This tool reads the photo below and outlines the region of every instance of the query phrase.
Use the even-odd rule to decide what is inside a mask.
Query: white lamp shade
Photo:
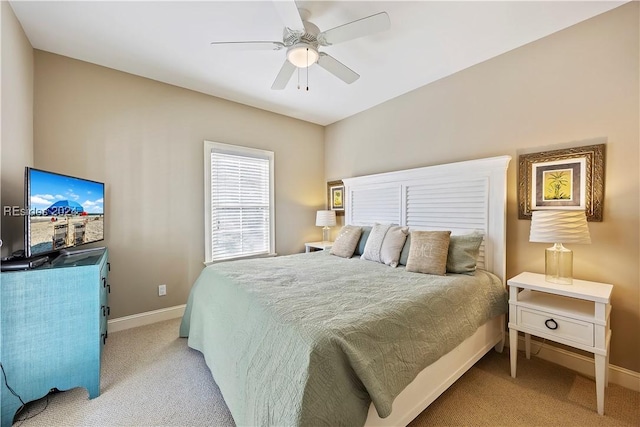
[[[316,226],[327,226],[331,227],[336,225],[336,218],[335,211],[331,210],[323,210],[317,211],[316,220]]]
[[[566,243],[587,244],[591,243],[585,212],[574,210],[540,210],[532,212],[532,217],[529,242],[556,243]]]

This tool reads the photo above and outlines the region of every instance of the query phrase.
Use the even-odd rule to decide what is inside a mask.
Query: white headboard
[[[511,156],[495,157],[344,179],[346,198],[345,223],[355,225],[371,225],[376,222],[391,223],[407,226],[412,230],[451,230],[453,234],[462,234],[481,229],[485,236],[477,266],[498,275],[504,282],[506,273],[506,173]]]

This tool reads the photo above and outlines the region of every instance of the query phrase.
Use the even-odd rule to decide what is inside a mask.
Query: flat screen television
[[[104,183],[69,176],[28,167],[25,170],[25,201],[27,208],[25,219],[25,257],[29,258],[104,240]]]

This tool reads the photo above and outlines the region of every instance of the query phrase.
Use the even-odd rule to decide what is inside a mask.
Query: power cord
[[[14,427],[19,427],[26,421],[36,417],[37,416],[44,412],[48,407],[50,400],[49,401],[50,394],[51,392],[46,395],[45,406],[37,412],[31,414],[29,413],[30,411],[28,406],[27,406],[22,409],[26,408],[26,412],[24,417],[18,417],[18,419],[16,419],[16,424],[14,424]],[[36,401],[28,404],[34,403],[38,401]],[[16,415],[19,413],[17,411]]]
[[[6,373],[3,366],[0,361],[0,369],[2,372],[5,386],[11,394],[18,398],[21,404],[21,405],[16,412],[14,418],[21,412],[25,409],[27,404],[22,400],[21,396],[14,391],[12,387],[8,384],[7,377]],[[28,410],[24,417],[16,419],[16,427],[19,427],[25,421],[33,418],[37,416],[46,410],[48,406],[49,402],[49,392],[46,396],[46,402],[44,407],[39,412],[30,415]]]
[[[11,394],[18,398],[21,404],[21,405],[17,411],[16,414],[20,412],[24,408],[26,404],[25,403],[22,399],[9,385],[7,379],[6,373],[3,366],[1,362],[0,363],[0,368],[2,371],[5,387],[9,390]]]

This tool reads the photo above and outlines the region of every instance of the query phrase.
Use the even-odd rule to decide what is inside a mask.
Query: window
[[[205,262],[210,262],[242,257],[270,255],[275,253],[273,202],[273,174],[274,152],[206,141],[204,145],[205,161]]]

